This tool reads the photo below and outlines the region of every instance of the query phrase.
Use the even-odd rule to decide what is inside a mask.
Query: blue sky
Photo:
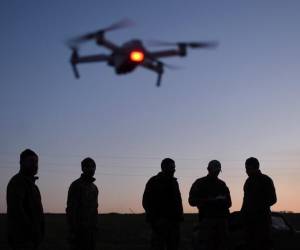
[[[177,176],[181,189],[186,213],[196,211],[187,205],[187,197],[190,186],[196,178],[205,175],[208,161],[212,159],[220,159],[223,171],[220,177],[229,185],[233,198],[233,210],[239,209],[243,193],[242,189],[246,176],[244,172],[244,160],[251,155],[260,158],[263,171],[273,178],[280,198],[274,210],[289,210],[300,211],[299,191],[300,129],[299,68],[300,62],[299,1],[161,1],[33,1],[0,1],[0,13],[1,43],[0,52],[0,142],[0,211],[5,212],[5,189],[10,177],[18,171],[18,158],[21,151],[28,147],[36,150],[40,157],[39,187],[42,193],[45,210],[49,212],[63,212],[65,207],[66,193],[71,181],[80,175],[80,161],[87,156],[93,157],[97,163],[96,183],[100,190],[100,212],[142,212],[141,197],[147,179],[159,171],[160,161],[165,157],[175,158],[177,165]],[[141,68],[126,76],[116,76],[112,68],[104,64],[80,65],[81,79],[75,80],[69,64],[70,50],[63,44],[69,37],[104,27],[123,18],[130,18],[137,24],[133,27],[108,33],[107,37],[119,45],[131,39],[176,41],[203,40],[219,40],[218,49],[189,51],[187,58],[167,58],[165,62],[181,66],[181,70],[165,70],[161,89],[155,87],[156,75]],[[80,53],[105,53],[109,52],[90,43],[82,46]]]

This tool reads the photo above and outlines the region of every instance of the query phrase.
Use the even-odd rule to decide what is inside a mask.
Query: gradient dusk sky
[[[103,0],[99,1],[75,0],[32,0],[28,1],[2,0],[0,4],[1,45],[0,50],[0,142],[0,212],[6,212],[5,192],[8,181],[19,169],[19,153],[26,148],[34,149],[40,156],[40,167],[38,184],[46,212],[64,212],[68,187],[80,174],[80,161],[87,156],[94,158],[97,164],[96,183],[99,188],[99,212],[142,213],[141,199],[146,181],[160,170],[160,162],[164,157],[175,158],[177,169],[176,174],[181,190],[185,212],[197,212],[187,202],[189,189],[196,178],[206,175],[206,166],[211,159],[219,159],[223,165],[220,178],[224,180],[230,189],[233,201],[232,211],[240,209],[243,193],[243,185],[247,177],[244,168],[245,159],[251,155],[260,159],[262,171],[274,179],[279,201],[272,209],[277,211],[288,210],[300,212],[300,14],[300,0],[206,1],[199,0],[191,1],[172,0],[156,1],[128,0]],[[69,37],[99,29],[123,18],[129,18],[137,24],[133,27],[108,33],[107,37],[119,45],[131,39],[178,41],[201,40],[218,40],[220,45],[214,50],[191,50],[186,58],[168,58],[162,61],[181,66],[181,70],[165,70],[161,88],[155,88],[156,74],[141,68],[126,76],[117,76],[112,68],[104,64],[79,65],[81,77],[78,81],[74,77],[69,64],[70,50],[63,44]],[[106,53],[105,49],[97,47],[93,43],[82,46],[80,53]]]

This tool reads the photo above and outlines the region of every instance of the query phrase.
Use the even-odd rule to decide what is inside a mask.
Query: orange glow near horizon
[[[141,176],[129,175],[112,175],[108,177],[100,173],[97,174],[95,183],[99,189],[99,206],[98,210],[100,214],[113,212],[118,213],[143,213],[142,200],[143,191],[148,180],[153,174],[145,173]],[[285,164],[284,169],[280,168],[281,162],[276,165],[273,161],[270,165],[265,164],[263,167],[263,172],[270,176],[273,180],[276,189],[277,197],[277,203],[271,207],[272,211],[292,211],[296,213],[300,213],[300,202],[299,195],[300,191],[299,178],[300,169],[296,168],[298,160],[294,165]],[[39,175],[40,179],[37,183],[40,189],[45,213],[65,213],[66,204],[68,189],[72,181],[79,177],[80,171],[71,175],[61,175],[59,171],[58,173],[47,172],[42,167]],[[243,199],[243,186],[247,178],[244,168],[239,168],[235,165],[231,169],[229,165],[224,164],[223,171],[219,178],[225,181],[230,191],[233,204],[230,210],[231,212],[240,210]],[[197,208],[190,206],[188,202],[189,191],[193,182],[206,174],[205,168],[187,173],[188,168],[185,169],[179,162],[177,169],[178,170],[175,176],[178,180],[179,185],[182,197],[182,201],[185,213],[198,213]],[[8,172],[1,172],[0,185],[0,213],[6,213],[6,188],[8,182],[15,170],[10,168]],[[154,174],[160,170],[153,170]],[[44,168],[48,168],[48,166],[44,164]]]
[[[143,61],[144,59],[144,53],[140,51],[132,51],[130,54],[130,60],[134,62],[139,62],[139,63]]]
[[[110,193],[105,193],[101,192],[99,198],[99,213],[109,213],[113,212],[120,213],[144,213],[141,203],[143,190],[144,186],[139,186],[137,191],[135,193],[132,188],[124,190],[118,191],[118,195],[114,196]],[[277,196],[278,200],[276,204],[271,207],[272,211],[292,211],[296,213],[300,213],[300,201],[296,198],[298,189],[294,192],[291,191],[291,186],[288,186],[283,183],[278,183],[277,188]],[[43,198],[43,204],[46,212],[55,213],[64,213],[65,209],[66,197],[62,197],[55,199],[46,199],[47,196],[54,197],[53,193],[41,192],[44,194]],[[230,210],[231,212],[235,211],[239,211],[241,207],[243,196],[243,192],[241,188],[234,185],[230,185],[232,192],[231,191],[233,204]],[[191,185],[187,185],[181,184],[181,191],[184,210],[185,213],[197,213],[198,211],[196,207],[191,207],[188,203],[188,192]],[[238,189],[238,194],[234,192],[234,189]],[[7,209],[3,209],[2,213]],[[99,182],[99,187],[101,187]]]

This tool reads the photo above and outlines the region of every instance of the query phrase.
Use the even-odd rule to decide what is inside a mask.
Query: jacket
[[[266,175],[265,175],[260,172],[256,175],[248,177],[244,185],[244,196],[241,211],[245,218],[246,217],[270,216],[270,207],[275,204],[277,200],[275,188],[272,179]]]
[[[145,210],[146,214],[146,220],[149,222],[154,222],[159,219],[166,219],[171,221],[178,222],[183,220],[183,211],[181,194],[180,192],[178,183],[176,178],[165,175],[162,171],[156,175],[150,178],[146,185],[143,196],[142,205]]]
[[[8,184],[7,189],[7,213],[8,239],[11,244],[20,243],[22,244],[27,242],[35,244],[39,244],[42,240],[44,236],[44,216],[42,203],[39,189],[35,183],[38,177],[30,177],[20,172],[12,177]]]
[[[217,178],[213,178],[208,175],[198,179],[193,183],[189,193],[189,205],[198,207],[199,213],[199,219],[206,217],[227,217],[229,214],[229,209],[232,204],[231,199],[230,192],[224,181]],[[218,197],[222,196],[222,199],[214,199]]]
[[[89,230],[87,229],[95,230],[97,229],[98,211],[98,187],[94,184],[95,178],[87,177],[82,173],[81,177],[74,181],[70,186],[68,193],[66,213],[67,215],[67,220],[70,231],[75,232],[79,230]]]

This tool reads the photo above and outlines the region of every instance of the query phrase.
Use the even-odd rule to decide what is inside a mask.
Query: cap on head
[[[20,158],[20,162],[24,161],[26,158],[34,156],[37,157],[39,156],[32,150],[30,149],[25,149],[22,153],[21,151]]]
[[[162,160],[161,164],[161,168],[163,172],[169,171],[171,170],[175,170],[175,161],[173,159],[169,158],[166,158]]]
[[[221,170],[221,163],[217,160],[213,160],[208,163],[208,167],[207,168],[209,172],[220,172]]]
[[[258,170],[260,165],[258,159],[253,157],[251,157],[247,159],[245,163],[246,168],[250,168],[254,170]]]

